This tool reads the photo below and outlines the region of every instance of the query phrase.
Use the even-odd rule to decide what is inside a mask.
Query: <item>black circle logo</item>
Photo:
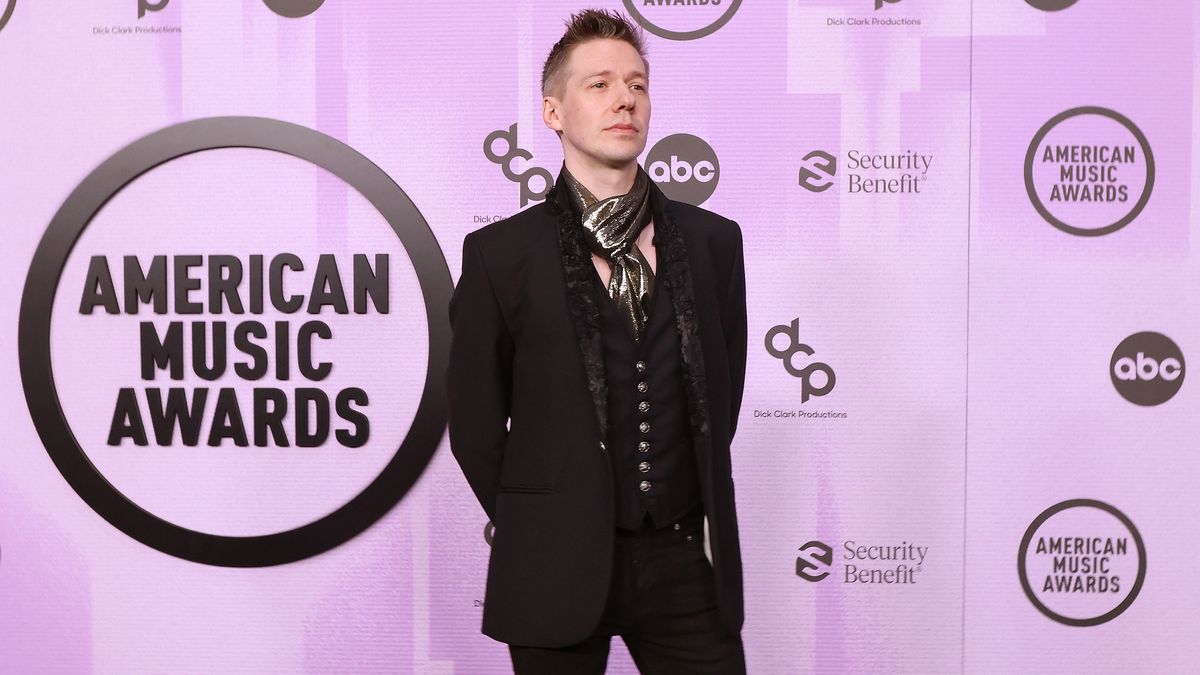
[[[1137,218],[1149,201],[1155,178],[1155,162],[1149,142],[1140,129],[1127,117],[1110,109],[1093,106],[1072,108],[1054,116],[1040,128],[1031,141],[1025,158],[1024,175],[1028,195],[1037,212],[1049,223],[1067,233],[1080,236],[1099,236],[1116,232]],[[1048,146],[1043,150],[1042,143],[1055,128],[1067,121],[1088,116],[1105,118],[1121,125],[1140,146],[1145,176],[1143,186],[1116,185],[1118,170],[1138,163],[1133,146],[1128,146],[1127,154],[1108,144],[1061,146],[1056,153]],[[1129,187],[1140,187],[1140,193],[1133,207],[1111,222],[1106,221],[1097,226],[1080,223],[1071,224],[1065,221],[1066,216],[1052,212],[1042,195],[1046,182],[1051,182],[1048,201],[1074,206],[1091,205],[1102,214],[1101,205],[1127,202]],[[1037,179],[1034,167],[1043,163],[1059,167],[1058,177]],[[1043,157],[1039,163],[1039,151]]]
[[[726,10],[714,21],[708,25],[694,30],[671,30],[657,25],[646,18],[638,8],[633,0],[624,0],[624,6],[633,18],[644,28],[655,35],[667,39],[682,41],[698,39],[714,33],[729,22],[741,4],[741,0],[732,0]]]
[[[696,136],[685,133],[678,133],[660,139],[646,155],[645,169],[648,174],[670,199],[700,206],[714,193],[720,178],[720,164],[715,152],[707,142]]]
[[[1125,338],[1114,351],[1109,365],[1111,381],[1118,392],[1128,401],[1143,406],[1155,406],[1170,400],[1181,388],[1185,375],[1185,362],[1181,349],[1168,337],[1158,332],[1140,332]]]
[[[264,4],[273,12],[285,18],[303,18],[317,11],[323,4],[325,0],[263,0]]]
[[[1075,4],[1078,0],[1026,0],[1027,4],[1033,7],[1047,12],[1060,11],[1070,7]]]
[[[1130,519],[1123,513],[1109,504],[1094,499],[1074,499],[1055,504],[1037,516],[1026,531],[1019,546],[1017,565],[1020,582],[1026,596],[1038,611],[1052,620],[1066,625],[1084,627],[1103,624],[1119,616],[1134,602],[1143,584],[1146,571],[1146,549],[1140,534]],[[1136,549],[1136,572],[1134,581],[1118,604],[1090,616],[1067,616],[1047,605],[1041,595],[1067,597],[1106,597],[1106,593],[1115,595],[1121,591],[1119,584],[1125,580],[1118,577],[1098,576],[1097,572],[1112,572],[1109,563],[1114,553],[1123,558],[1128,552],[1123,535],[1115,546],[1110,538],[1099,537],[1100,530],[1089,530],[1090,537],[1077,536],[1052,538],[1049,544],[1040,538],[1034,555],[1055,557],[1051,569],[1054,575],[1047,578],[1039,593],[1031,584],[1028,563],[1030,546],[1036,534],[1049,521],[1068,512],[1090,514],[1094,509],[1110,516],[1127,532]]]
[[[278,120],[248,117],[217,117],[180,123],[150,134],[121,149],[83,179],[58,210],[35,251],[21,299],[18,333],[19,361],[25,396],[35,427],[52,460],[69,484],[94,511],[127,535],[162,552],[194,562],[233,567],[261,567],[297,561],[334,548],[367,529],[401,500],[423,471],[444,435],[446,412],[443,376],[448,360],[449,323],[445,311],[453,288],[449,270],[438,242],[417,207],[388,175],[356,150],[318,131]],[[420,402],[408,433],[385,467],[362,491],[334,511],[310,523],[286,531],[257,536],[225,536],[196,531],[173,524],[141,508],[114,487],[90,461],[71,430],[58,397],[51,365],[50,334],[53,302],[71,250],[99,210],[137,177],[167,162],[193,153],[224,148],[249,148],[279,152],[303,159],[330,172],[358,191],[387,221],[410,257],[424,300],[429,338],[428,366]]]
[[[16,0],[8,0],[2,14],[0,14],[0,30],[3,30],[9,21],[15,9]]]

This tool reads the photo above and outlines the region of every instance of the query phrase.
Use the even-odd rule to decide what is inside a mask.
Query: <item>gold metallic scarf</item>
[[[607,290],[622,316],[630,328],[635,341],[640,339],[648,317],[649,301],[653,290],[654,273],[636,243],[639,234],[652,217],[649,201],[649,177],[639,165],[632,188],[628,193],[599,200],[568,172],[564,164],[562,171],[569,189],[569,197],[575,212],[580,215],[585,239],[590,250],[611,264],[611,275]]]

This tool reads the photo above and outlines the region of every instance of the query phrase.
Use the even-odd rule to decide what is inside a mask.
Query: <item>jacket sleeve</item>
[[[451,450],[482,507],[490,519],[495,523],[495,506],[502,457],[508,432],[514,346],[473,232],[464,239],[461,275],[448,307],[452,334],[447,378],[448,422]]]
[[[736,431],[743,395],[747,355],[747,325],[746,284],[743,245],[743,240],[740,228],[734,223],[734,239],[732,249],[732,259],[723,319],[723,328],[728,355],[731,409],[730,414],[730,440],[732,440]]]

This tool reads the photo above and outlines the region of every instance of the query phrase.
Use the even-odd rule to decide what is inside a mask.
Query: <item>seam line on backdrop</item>
[[[963,485],[963,517],[962,572],[960,636],[960,672],[965,673],[966,648],[967,594],[967,539],[969,531],[967,520],[968,514],[969,416],[970,337],[971,259],[971,237],[974,153],[973,148],[974,127],[973,104],[973,86],[974,66],[973,62],[974,40],[974,8],[975,0],[971,0],[969,13],[968,104],[968,155],[966,271],[966,312],[964,390],[964,458]]]

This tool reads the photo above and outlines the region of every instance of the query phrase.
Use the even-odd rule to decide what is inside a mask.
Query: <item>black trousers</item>
[[[729,634],[719,621],[712,568],[704,552],[703,514],[700,508],[661,530],[656,530],[647,516],[638,532],[618,529],[616,535],[612,577],[607,604],[597,630],[582,643],[561,648],[545,648],[509,645],[516,675],[540,675],[604,674],[612,636],[620,634],[640,672],[646,675],[726,674],[737,675],[746,673],[741,636]]]

